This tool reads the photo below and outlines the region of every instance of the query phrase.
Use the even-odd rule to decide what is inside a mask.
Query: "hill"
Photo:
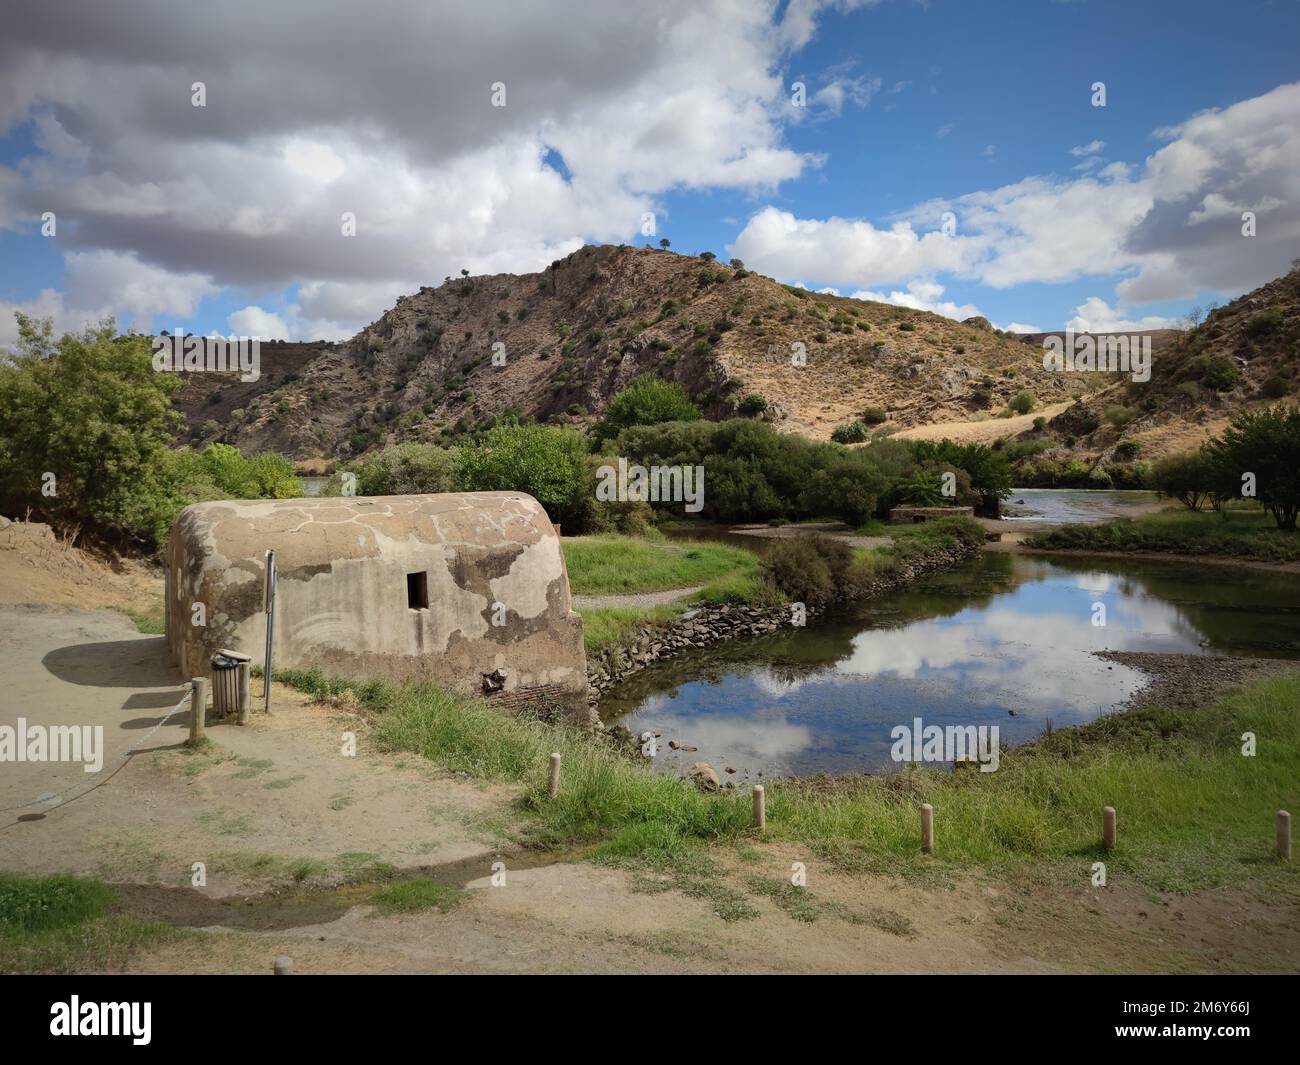
[[[744,411],[759,409],[780,428],[820,439],[874,407],[869,419],[895,428],[996,417],[1021,390],[1031,390],[1038,406],[1084,397],[1098,384],[1088,375],[1044,374],[1040,349],[993,330],[982,318],[960,323],[927,312],[791,288],[738,266],[651,248],[588,245],[535,274],[464,276],[398,299],[397,304],[350,340],[339,344],[263,344],[261,380],[246,385],[213,375],[191,374],[174,400],[189,422],[192,442],[226,441],[247,450],[274,449],[304,463],[345,457],[406,439],[436,440],[483,427],[507,413],[587,427],[603,412],[610,398],[640,373],[652,373],[681,383],[710,418],[732,417],[753,394]]]

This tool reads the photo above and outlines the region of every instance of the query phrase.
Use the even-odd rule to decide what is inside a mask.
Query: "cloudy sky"
[[[1132,328],[1174,323],[1193,305],[1231,298],[1284,271],[1300,249],[1300,3],[1190,0],[640,0],[366,0],[229,0],[199,5],[160,0],[19,0],[7,4],[0,48],[0,343],[13,340],[13,310],[53,317],[62,329],[113,314],[123,328],[234,332],[284,339],[344,338],[391,306],[397,296],[452,274],[536,270],[585,243],[670,241],[677,251],[711,250],[782,280],[1022,328]],[[1256,236],[1242,236],[1242,212],[1255,213]],[[1105,83],[1105,107],[1094,106],[1094,82]],[[343,236],[343,213],[355,215],[355,236]]]

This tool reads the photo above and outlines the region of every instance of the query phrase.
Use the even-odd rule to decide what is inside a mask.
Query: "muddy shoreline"
[[[1096,657],[1140,670],[1150,678],[1150,682],[1124,702],[1115,712],[1120,713],[1155,708],[1194,709],[1212,705],[1231,692],[1257,680],[1300,670],[1300,661],[1251,657],[1126,651],[1093,651]]]

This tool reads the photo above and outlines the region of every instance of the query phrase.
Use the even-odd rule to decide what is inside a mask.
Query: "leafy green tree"
[[[693,421],[701,418],[701,412],[690,400],[680,383],[665,381],[648,374],[636,377],[625,389],[615,395],[608,406],[605,416],[593,429],[593,435],[598,445],[627,427],[682,421]]]
[[[365,457],[355,468],[357,479],[356,490],[358,494],[371,496],[453,492],[458,488],[456,477],[457,455],[455,451],[427,444],[411,442],[389,447]]]
[[[589,484],[586,443],[580,434],[570,429],[520,424],[512,420],[491,429],[482,443],[461,448],[456,466],[456,480],[461,489],[467,491],[515,490],[530,494],[542,504],[553,521],[573,526],[581,522],[586,511],[588,497],[594,495],[594,485]]]
[[[1209,442],[1203,450],[1208,480],[1223,494],[1240,495],[1244,486],[1253,479],[1256,499],[1272,514],[1279,530],[1295,532],[1297,528],[1297,516],[1300,512],[1300,408],[1279,404],[1272,408],[1238,415],[1220,437]]]
[[[941,442],[917,441],[912,445],[916,459],[923,463],[936,463],[940,467],[950,466],[966,471],[970,478],[970,487],[979,500],[976,510],[982,515],[996,517],[1000,509],[1000,501],[1010,494],[1012,486],[1010,463],[1005,455],[982,444],[959,444],[945,438]]]
[[[176,375],[154,371],[148,336],[117,337],[113,319],[54,340],[52,321],[38,322],[18,313],[19,338],[13,358],[0,365],[0,506],[10,514],[30,509],[59,528],[93,531],[128,540],[151,540],[157,515],[170,504],[163,474],[168,450],[182,419],[170,406],[170,395],[180,383]]]
[[[1177,499],[1190,510],[1199,511],[1212,496],[1211,472],[1205,456],[1199,450],[1163,457],[1155,463],[1152,470],[1152,483],[1158,493],[1172,499]]]

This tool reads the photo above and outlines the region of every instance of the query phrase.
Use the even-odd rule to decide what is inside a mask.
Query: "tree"
[[[671,242],[666,238],[662,238],[659,242],[660,248],[667,250],[671,246]]]
[[[919,441],[912,444],[916,461],[965,470],[969,476],[971,489],[979,498],[977,509],[982,516],[997,517],[1000,510],[1000,500],[1009,495],[1012,487],[1010,464],[1005,455],[984,445],[976,444],[961,445],[946,439],[939,442]]]
[[[171,407],[170,394],[181,384],[176,374],[154,371],[149,337],[137,335],[118,337],[113,319],[54,340],[52,321],[37,322],[17,313],[19,333],[16,355],[6,364],[0,362],[0,508],[14,514],[28,508],[60,528],[89,528],[127,538],[148,538],[167,491],[162,476],[166,453],[182,420]]]
[[[710,263],[716,259],[715,253],[708,251],[704,251],[699,254],[699,258]]]
[[[1209,468],[1201,452],[1194,451],[1165,457],[1155,463],[1152,473],[1152,483],[1161,495],[1178,500],[1191,511],[1198,511],[1212,496]]]
[[[1204,449],[1208,476],[1221,492],[1232,486],[1236,495],[1253,480],[1256,498],[1272,515],[1279,530],[1295,532],[1297,528],[1297,516],[1300,512],[1300,408],[1280,404],[1265,410],[1238,415],[1220,437],[1209,442]]]
[[[356,494],[372,496],[453,492],[457,490],[455,476],[456,456],[453,451],[425,443],[409,442],[389,447],[365,457],[356,468]]]
[[[697,420],[702,416],[680,384],[662,380],[646,373],[637,377],[611,400],[604,418],[593,431],[597,443],[614,436],[622,429],[637,425],[652,425],[668,422]]]
[[[742,260],[734,257],[729,260],[729,265],[735,270],[739,271],[745,268]]]
[[[482,443],[461,448],[457,463],[456,480],[464,491],[514,490],[529,493],[545,508],[552,521],[573,525],[582,520],[588,499],[595,491],[588,483],[587,450],[583,437],[574,430],[522,424],[512,420],[491,429]]]

